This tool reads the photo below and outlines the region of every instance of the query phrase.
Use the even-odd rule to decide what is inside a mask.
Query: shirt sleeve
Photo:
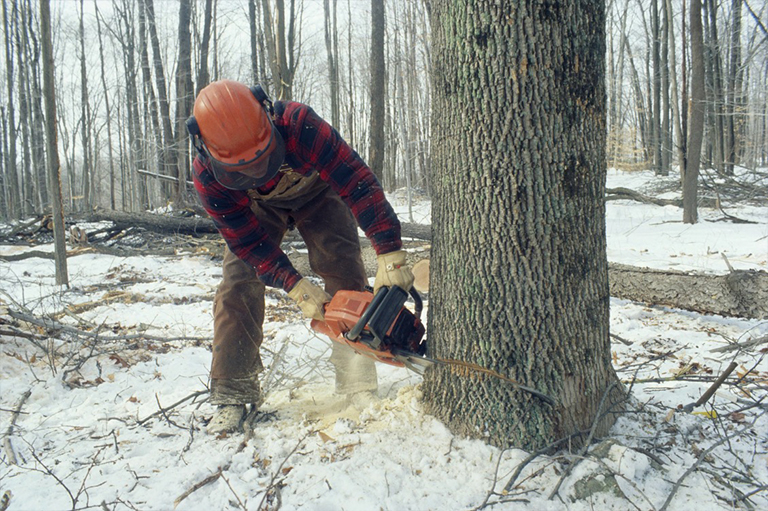
[[[382,254],[401,249],[400,223],[393,209],[385,196],[379,181],[364,161],[343,139],[333,127],[314,112],[309,106],[297,104],[296,110],[291,113],[291,123],[295,136],[295,154],[318,171],[320,175],[350,208],[358,224],[370,240],[377,254]]]
[[[286,255],[279,246],[272,242],[250,207],[250,199],[245,191],[236,191],[227,189],[217,182],[212,174],[198,156],[194,161],[193,181],[203,207],[210,216],[231,251],[238,257],[255,268],[257,275],[266,285],[290,291],[301,278],[301,274],[294,268]]]

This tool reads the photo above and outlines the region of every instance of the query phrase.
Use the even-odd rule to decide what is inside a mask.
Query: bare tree
[[[41,0],[40,5],[41,40],[42,44],[44,88],[46,119],[46,138],[48,157],[48,180],[52,206],[56,284],[68,286],[68,273],[67,268],[63,210],[63,202],[61,192],[61,179],[57,140],[56,119],[56,96],[55,92],[53,50],[51,34],[50,9],[49,0]]]
[[[380,0],[371,0],[371,40],[370,63],[371,74],[370,81],[370,115],[369,138],[369,151],[368,164],[380,181],[384,182],[384,150],[385,146],[384,131],[386,104],[385,88],[386,84],[386,71],[384,55],[385,15],[384,3]]]
[[[12,47],[12,40],[10,36],[13,21],[16,17],[16,2],[11,1],[12,15],[9,20],[7,0],[2,0],[4,33],[6,34],[5,41],[7,98],[8,131],[8,149],[5,160],[4,191],[7,197],[8,213],[9,218],[19,218],[22,212],[19,182],[16,164],[17,155],[16,151],[17,143],[17,137],[15,113],[13,83],[14,69]]]
[[[698,180],[701,150],[704,128],[704,104],[706,99],[705,90],[703,40],[702,8],[701,0],[692,0],[690,10],[691,50],[691,63],[692,67],[691,84],[691,115],[688,135],[687,154],[683,186],[683,222],[692,224],[697,222],[697,184]]]
[[[178,43],[179,53],[176,77],[176,93],[177,97],[176,120],[176,133],[177,137],[175,146],[178,150],[176,159],[178,167],[176,175],[177,179],[177,186],[174,201],[178,206],[186,203],[186,183],[188,179],[190,166],[190,145],[185,126],[186,119],[192,114],[192,108],[194,100],[194,87],[192,81],[190,19],[191,13],[191,0],[181,0],[179,6]]]

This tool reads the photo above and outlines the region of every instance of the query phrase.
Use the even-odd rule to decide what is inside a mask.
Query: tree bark
[[[192,114],[194,98],[194,86],[192,80],[191,47],[191,35],[190,31],[191,9],[190,0],[181,0],[179,4],[178,47],[178,63],[176,73],[176,94],[177,98],[176,113],[176,137],[174,145],[177,152],[173,160],[177,165],[176,171],[177,183],[174,196],[174,202],[177,208],[183,206],[186,201],[186,183],[190,173],[190,144],[185,122]]]
[[[162,173],[179,178],[179,171],[173,149],[174,143],[173,124],[171,120],[169,95],[162,58],[159,38],[157,32],[154,0],[143,0],[146,12],[147,22],[153,53],[153,61],[162,128],[163,138],[162,150],[163,154],[163,164]]]
[[[55,280],[58,285],[68,286],[68,279],[62,198],[61,189],[60,167],[58,153],[56,122],[56,102],[54,80],[54,67],[49,0],[41,0],[40,5],[40,17],[44,78],[44,90],[46,114],[46,138],[48,153],[48,185],[52,203],[52,209],[55,255]]]
[[[708,314],[716,314],[725,316],[761,319],[768,319],[768,273],[761,271],[750,271],[736,270],[726,275],[718,275],[639,268],[616,264],[610,264],[610,293],[612,297],[655,305],[673,307]]]
[[[370,101],[369,152],[368,164],[374,173],[383,184],[384,181],[384,154],[385,142],[384,137],[386,72],[384,54],[385,12],[383,0],[371,0],[371,43],[370,66],[371,70]]]
[[[579,445],[578,432],[592,430],[598,435],[605,434],[615,419],[607,412],[623,395],[611,364],[609,329],[609,297],[603,198],[606,178],[605,131],[605,6],[601,0],[563,3],[472,1],[462,5],[446,0],[432,2],[433,72],[433,266],[429,315],[431,355],[475,363],[554,397],[558,403],[554,408],[499,381],[458,378],[440,367],[425,375],[424,390],[427,411],[447,423],[457,433],[480,437],[496,445],[534,449],[569,436]]]
[[[17,137],[15,115],[13,83],[13,58],[10,33],[12,23],[15,17],[9,18],[7,0],[0,0],[2,3],[4,30],[6,35],[5,40],[6,72],[8,125],[8,153],[6,157],[4,185],[7,196],[8,216],[13,219],[21,218],[21,201],[16,158]],[[11,0],[11,5],[15,9],[16,3]]]
[[[687,156],[683,184],[683,222],[693,224],[697,222],[698,214],[698,196],[697,192],[702,140],[703,140],[704,124],[705,83],[704,70],[703,41],[703,30],[701,14],[701,0],[692,0],[690,8],[691,54],[692,73],[691,78],[691,103],[690,122],[688,128]]]

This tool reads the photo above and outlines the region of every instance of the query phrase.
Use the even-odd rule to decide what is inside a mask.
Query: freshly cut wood
[[[611,296],[634,301],[683,309],[702,313],[736,317],[768,319],[768,272],[749,270],[735,270],[725,275],[717,275],[669,270],[658,270],[611,264],[609,268],[609,283]]]

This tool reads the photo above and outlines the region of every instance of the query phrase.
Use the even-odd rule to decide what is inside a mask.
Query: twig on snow
[[[14,449],[11,442],[11,438],[16,421],[26,401],[31,396],[31,390],[27,390],[21,397],[18,402],[12,413],[10,423],[5,435],[3,442],[4,447],[9,464],[16,465],[18,464]]]
[[[148,421],[153,418],[160,415],[164,415],[167,411],[171,410],[176,407],[189,400],[208,393],[210,391],[206,390],[198,391],[193,393],[165,408],[160,407],[160,410],[150,415],[143,419],[137,421],[137,425],[144,425]]]
[[[665,511],[668,507],[677,492],[685,479],[696,469],[707,456],[718,447],[729,440],[744,433],[754,426],[751,424],[736,431],[730,435],[726,435],[700,454],[695,463],[690,467],[686,471],[677,481],[674,485],[671,491],[663,505],[658,511]]]
[[[221,479],[224,481],[234,496],[238,503],[238,506],[244,511],[248,511],[247,509],[231,485],[227,478],[222,474],[220,474]]]
[[[311,429],[303,436],[300,439],[292,450],[283,460],[280,465],[276,470],[271,479],[269,484],[264,492],[262,499],[256,509],[261,510],[271,490],[275,489],[276,485],[275,483],[277,479],[283,472],[283,467],[291,456],[293,456],[299,448],[310,435],[317,433],[316,430]]]
[[[195,484],[187,490],[174,500],[174,509],[185,499],[190,495],[199,489],[215,481],[222,476],[222,473],[225,467],[219,467],[219,469],[214,473],[208,476],[199,482]]]

